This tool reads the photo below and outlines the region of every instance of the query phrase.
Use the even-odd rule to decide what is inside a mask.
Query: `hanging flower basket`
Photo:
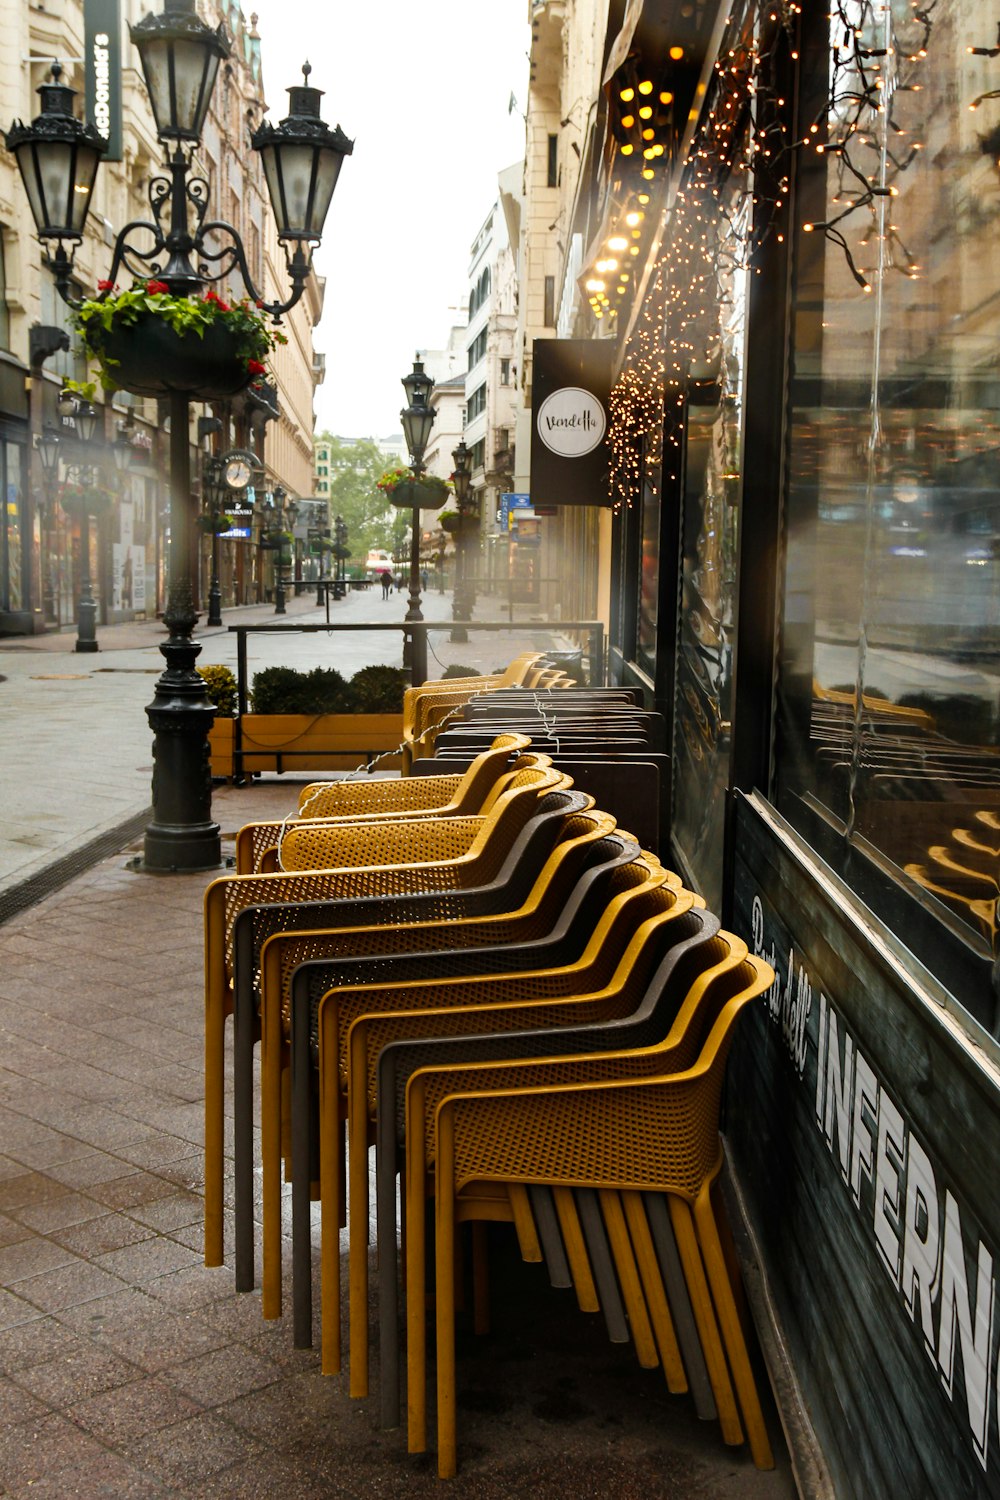
[[[284,334],[269,328],[262,314],[245,299],[230,306],[210,290],[203,298],[174,296],[164,282],[150,281],[119,294],[102,282],[100,297],[85,300],[75,312],[75,322],[87,354],[96,362],[104,390],[122,389],[141,396],[185,395],[192,400],[222,400],[240,392],[267,371],[264,361],[276,343],[286,342]]]
[[[450,484],[439,476],[426,474],[418,481],[414,481],[410,469],[397,468],[386,471],[376,483],[376,487],[394,506],[410,509],[436,510],[450,498],[452,491]]]
[[[477,515],[468,515],[453,511],[446,511],[441,514],[439,521],[441,528],[446,532],[453,535],[469,535],[479,530],[480,520]]]

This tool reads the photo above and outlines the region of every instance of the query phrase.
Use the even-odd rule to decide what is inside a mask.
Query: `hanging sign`
[[[609,398],[613,341],[538,339],[533,342],[531,478],[531,494],[539,505],[610,505],[607,439]]]
[[[121,29],[120,0],[84,0],[85,60],[85,100],[86,118],[109,143],[104,160],[119,162],[122,158],[121,55]]]

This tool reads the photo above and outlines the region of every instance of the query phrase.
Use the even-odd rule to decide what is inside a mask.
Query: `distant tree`
[[[362,564],[368,552],[374,548],[391,549],[397,513],[376,488],[376,483],[386,469],[393,466],[395,458],[381,450],[373,440],[365,439],[347,443],[325,432],[317,435],[330,445],[330,488],[329,501],[331,524],[337,515],[342,516],[347,528],[351,564]]]

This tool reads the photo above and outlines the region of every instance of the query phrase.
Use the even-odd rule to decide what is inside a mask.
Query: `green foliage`
[[[388,713],[401,711],[403,706],[403,694],[409,683],[409,673],[402,669],[385,665],[372,665],[359,670],[350,681],[349,690],[355,713]]]
[[[146,313],[161,318],[181,337],[192,335],[202,339],[208,326],[222,324],[234,335],[236,357],[246,361],[251,372],[260,375],[265,373],[264,362],[277,344],[288,342],[285,335],[269,325],[263,313],[246,298],[231,304],[226,303],[211,289],[201,298],[174,296],[164,282],[136,281],[128,291],[120,292],[106,283],[101,283],[101,294],[95,298],[85,298],[74,311],[73,319],[86,353],[97,364],[101,386],[108,391],[116,390],[115,363],[105,352],[108,335],[133,325]]]
[[[336,669],[318,667],[306,672],[279,666],[264,669],[254,675],[251,693],[253,712],[265,714],[382,713],[399,712],[402,707],[404,690],[409,685],[409,674],[402,669],[381,665],[374,665],[361,669],[348,683]]]
[[[238,691],[237,679],[229,668],[223,665],[208,665],[197,669],[206,683],[209,697],[216,707],[218,717],[235,717]]]
[[[394,524],[398,513],[376,489],[377,481],[392,459],[370,438],[351,443],[345,442],[328,433],[319,434],[330,446],[330,475],[329,514],[331,518],[340,514],[347,526],[349,552],[353,558],[363,560],[370,551],[383,548],[392,550]]]
[[[251,696],[254,713],[268,714],[289,714],[302,713],[313,714],[349,712],[349,692],[344,677],[334,668],[318,667],[304,673],[288,667],[276,666],[264,669],[253,676]]]
[[[474,668],[457,663],[453,663],[446,668],[442,674],[442,680],[457,678],[465,678],[479,675]]]

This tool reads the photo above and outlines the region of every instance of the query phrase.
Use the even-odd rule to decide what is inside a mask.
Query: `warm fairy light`
[[[683,47],[675,45],[669,49],[669,57],[674,61],[678,61],[682,59],[684,55],[684,51]]]

